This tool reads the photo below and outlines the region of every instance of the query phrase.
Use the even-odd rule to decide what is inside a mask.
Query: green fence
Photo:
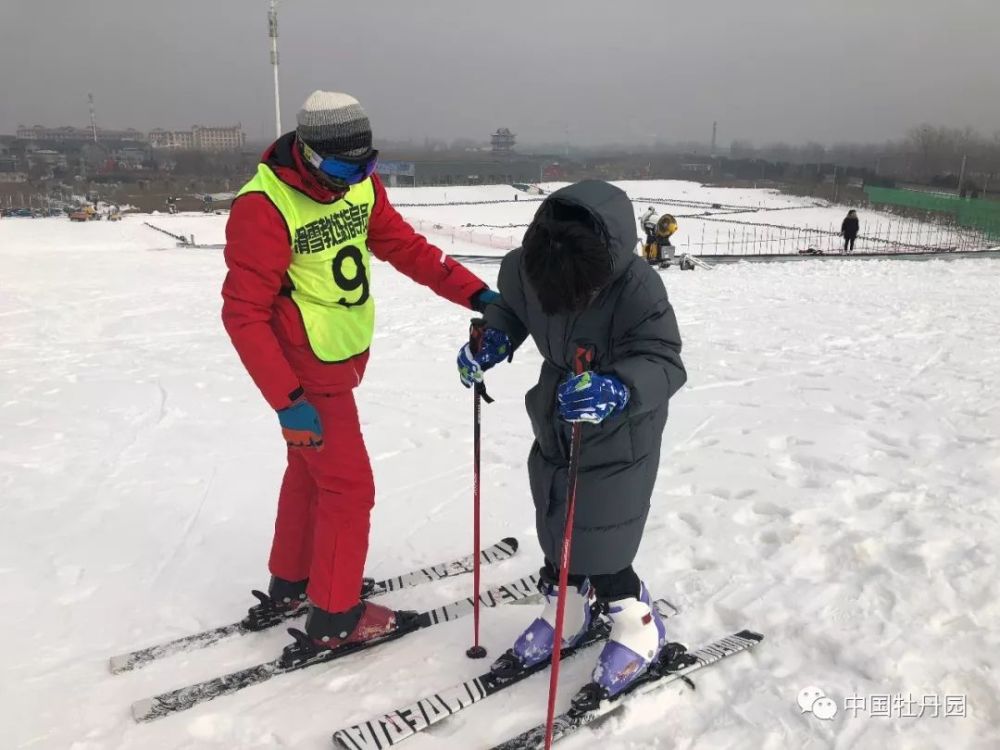
[[[1000,202],[978,199],[966,199],[955,196],[917,191],[866,186],[865,191],[872,204],[883,204],[948,214],[954,217],[959,225],[982,232],[985,238],[991,241],[1000,240]]]

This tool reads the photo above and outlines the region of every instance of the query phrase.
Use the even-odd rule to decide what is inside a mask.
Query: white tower
[[[95,107],[93,94],[89,92],[88,96],[90,115],[92,135],[95,144],[98,140]]]
[[[268,25],[270,41],[270,59],[273,70],[276,137],[280,137],[282,133],[280,118],[279,72],[278,37],[278,26],[276,0],[270,0],[270,7],[268,15]]]

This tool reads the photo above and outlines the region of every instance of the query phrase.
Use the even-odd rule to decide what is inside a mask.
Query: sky
[[[442,0],[279,0],[282,124],[289,131],[300,104],[313,89],[345,90],[359,98],[371,117],[375,136],[395,140],[468,137],[484,140],[498,127],[510,127],[523,143],[568,142],[579,145],[710,140],[712,121],[719,121],[719,144],[742,138],[757,143],[879,141],[898,137],[920,122],[1000,132],[1000,2],[993,0],[721,0],[684,2],[617,0],[508,0],[501,2]],[[81,0],[0,0],[0,133],[13,133],[18,124],[52,126],[89,124],[87,93],[94,93],[99,127],[142,129],[241,123],[252,140],[274,135],[274,109],[267,32],[267,0]]]

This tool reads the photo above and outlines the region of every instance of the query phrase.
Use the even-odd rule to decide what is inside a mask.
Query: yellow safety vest
[[[369,350],[374,330],[375,306],[371,292],[370,253],[367,244],[368,227],[376,193],[371,178],[351,187],[344,197],[331,204],[320,203],[282,182],[266,164],[259,164],[256,176],[241,189],[238,196],[251,192],[264,193],[282,214],[290,235],[292,258],[288,273],[292,283],[290,296],[300,311],[311,348],[319,359],[328,363],[345,361]]]

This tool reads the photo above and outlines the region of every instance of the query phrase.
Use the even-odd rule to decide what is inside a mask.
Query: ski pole
[[[565,525],[561,548],[559,568],[559,587],[553,645],[545,739],[545,749],[550,750],[552,743],[557,691],[568,580],[568,572],[570,564],[573,523],[575,509],[577,480],[579,471],[579,462],[582,440],[581,423],[577,422],[572,425],[571,445],[567,481],[567,501]],[[577,345],[574,360],[574,372],[577,376],[590,369],[594,355],[594,347],[587,345]]]
[[[493,402],[486,391],[484,382],[474,384],[473,409],[474,441],[473,459],[474,467],[473,508],[474,580],[474,615],[473,619],[474,643],[466,652],[467,657],[475,659],[484,658],[487,653],[485,648],[479,644],[480,625],[480,567],[481,543],[480,539],[481,431],[481,401]],[[485,319],[475,317],[470,324],[470,349],[473,354],[477,354],[481,347],[483,333],[485,329]]]

